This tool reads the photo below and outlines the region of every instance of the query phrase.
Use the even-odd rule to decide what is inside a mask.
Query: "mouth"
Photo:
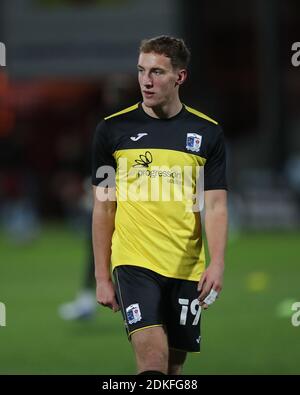
[[[153,97],[154,93],[155,92],[147,91],[143,91],[144,96],[147,98],[149,98]]]

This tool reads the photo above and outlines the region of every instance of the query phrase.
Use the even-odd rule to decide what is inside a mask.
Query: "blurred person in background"
[[[97,304],[94,296],[95,292],[94,260],[92,241],[91,225],[92,215],[92,194],[90,190],[90,179],[89,177],[84,180],[84,193],[79,202],[79,207],[76,208],[77,216],[79,211],[81,212],[82,217],[80,222],[84,224],[85,240],[86,245],[85,256],[85,260],[83,263],[83,267],[82,282],[79,290],[74,300],[63,304],[59,308],[59,314],[62,319],[67,320],[87,319],[92,318],[96,311]]]
[[[183,40],[167,36],[142,41],[138,63],[138,78],[143,101],[105,118],[97,127],[94,139],[92,179],[94,187],[93,239],[97,288],[97,302],[116,311],[121,309],[128,336],[132,343],[136,358],[138,374],[180,374],[188,352],[199,352],[201,339],[200,330],[201,307],[205,309],[214,302],[222,288],[227,227],[225,152],[223,133],[216,121],[182,103],[179,96],[179,89],[186,79],[190,54]],[[138,179],[144,179],[148,186],[149,176],[157,165],[180,169],[190,165],[195,171],[192,177],[194,191],[197,183],[197,169],[204,168],[204,180],[205,222],[211,263],[206,270],[199,208],[191,210],[191,200],[185,197],[179,201],[164,202],[161,198],[156,200],[128,198],[120,199],[122,179],[126,176],[130,189]],[[173,177],[167,172],[160,172],[158,182],[162,182],[162,177]],[[125,171],[121,166],[121,159],[128,164]]]
[[[91,181],[90,177],[86,177],[83,181],[74,176],[70,178],[70,174],[60,173],[55,182],[55,190],[60,191],[59,198],[63,205],[66,217],[73,227],[78,228],[84,225],[84,230],[86,246],[85,257],[83,264],[80,287],[74,299],[59,306],[58,312],[62,319],[67,320],[90,319],[96,314],[97,303],[95,297],[95,273],[94,258],[92,240],[92,221],[93,199],[92,192],[90,187]],[[136,96],[135,82],[130,76],[121,74],[110,74],[101,84],[102,89],[101,102],[101,113],[113,112],[117,110],[119,105],[132,97]],[[97,106],[90,105],[93,110],[93,116],[89,121],[89,125],[98,117],[99,103],[96,99]],[[88,169],[90,169],[90,153],[87,149],[88,152],[86,161]],[[70,141],[62,140],[67,143],[65,147],[71,147]],[[59,150],[65,152],[65,148]]]

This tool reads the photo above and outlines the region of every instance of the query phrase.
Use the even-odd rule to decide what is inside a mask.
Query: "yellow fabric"
[[[137,109],[139,104],[140,103],[138,103],[134,105],[122,110],[118,112],[108,116],[103,119],[107,120],[114,117],[118,116]]]
[[[218,122],[209,117],[201,112],[199,112],[199,111],[185,105],[186,110],[190,112],[195,115],[199,116],[199,117],[207,120],[217,125],[218,125]]]
[[[177,180],[184,176],[185,166],[190,166],[191,171],[191,187],[186,190],[191,193],[196,193],[196,169],[204,166],[206,159],[196,155],[175,150],[157,149],[150,148],[156,166],[152,166],[150,162],[147,167],[134,167],[141,155],[145,157],[145,149],[129,149],[117,151],[113,154],[118,165],[116,177],[117,199],[117,208],[115,222],[115,230],[112,241],[112,269],[121,265],[133,265],[147,268],[167,277],[198,281],[205,267],[205,256],[202,238],[200,213],[190,211],[193,201],[190,195],[184,195],[182,184],[177,184]],[[151,179],[157,187],[158,195],[156,201],[132,200],[136,195],[134,191],[140,191],[136,188],[137,180],[151,191]],[[162,201],[162,184],[169,186],[171,201]],[[184,198],[180,201],[175,200],[180,191]],[[122,160],[127,163],[124,170],[121,165]],[[159,169],[170,169],[164,173],[159,173]]]
[[[156,324],[158,325],[143,326],[145,327],[139,328],[128,333],[128,338],[132,338],[130,337],[135,333],[148,328],[158,327],[162,327],[164,325],[160,324]]]

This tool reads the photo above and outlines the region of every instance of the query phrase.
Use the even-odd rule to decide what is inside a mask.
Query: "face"
[[[184,81],[186,77],[186,69],[174,69],[169,58],[164,55],[158,54],[152,52],[150,53],[140,53],[138,64],[138,78],[144,104],[148,107],[159,107],[167,105],[178,97],[178,88]]]

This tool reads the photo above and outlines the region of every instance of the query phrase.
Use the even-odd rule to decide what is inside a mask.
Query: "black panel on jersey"
[[[132,149],[143,149],[148,150],[152,148],[171,150],[197,155],[207,160],[204,169],[204,180],[205,190],[212,189],[227,189],[226,176],[226,158],[223,132],[220,126],[208,120],[190,112],[183,106],[182,110],[174,117],[166,119],[153,118],[146,114],[140,103],[136,109],[119,115],[113,116],[99,124],[96,130],[93,146],[92,177],[93,185],[98,185],[105,177],[101,178],[96,176],[97,169],[101,166],[111,166],[116,169],[116,164],[113,154],[115,151]],[[202,136],[202,141],[199,152],[193,152],[188,150],[186,146],[187,133],[196,133]],[[148,133],[141,138],[135,141],[130,138],[135,137],[140,133]]]

